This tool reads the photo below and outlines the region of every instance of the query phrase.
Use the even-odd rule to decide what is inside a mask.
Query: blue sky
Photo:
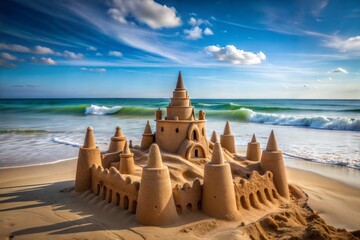
[[[192,98],[360,98],[360,1],[340,1],[193,1],[113,0],[102,1],[38,0],[5,0],[0,2],[0,98],[36,98],[149,97],[168,97],[175,85],[177,73],[181,70],[187,88]]]

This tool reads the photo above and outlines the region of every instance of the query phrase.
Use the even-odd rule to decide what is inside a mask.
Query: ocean
[[[223,130],[226,120],[230,121],[238,149],[244,151],[254,132],[263,149],[273,128],[278,141],[279,148],[283,151],[286,165],[294,167],[300,161],[311,162],[360,170],[360,100],[292,100],[234,99],[192,99],[191,102],[197,112],[201,109],[206,111],[208,139],[214,129],[220,135]],[[1,99],[0,104],[0,168],[48,163],[76,157],[78,152],[78,147],[82,145],[87,126],[93,126],[97,145],[103,150],[107,150],[109,141],[115,130],[115,126],[120,126],[129,140],[133,140],[134,145],[140,144],[142,134],[146,121],[150,120],[153,131],[155,129],[154,112],[159,108],[165,111],[170,99],[17,99]]]

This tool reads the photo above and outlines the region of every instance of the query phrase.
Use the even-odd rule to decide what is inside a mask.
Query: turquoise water
[[[289,162],[293,159],[298,159],[304,161],[311,161],[360,169],[360,100],[286,100],[192,99],[191,103],[196,108],[196,112],[201,109],[205,110],[208,121],[207,126],[207,135],[211,137],[211,131],[214,130],[221,134],[226,120],[230,120],[232,128],[236,138],[238,149],[242,150],[246,149],[246,144],[251,138],[252,133],[256,133],[258,139],[264,147],[271,128],[275,130],[279,144]],[[2,99],[0,103],[0,167],[16,166],[50,162],[77,156],[77,147],[82,144],[86,126],[94,126],[97,144],[105,151],[116,126],[121,126],[126,136],[138,145],[146,120],[154,119],[154,112],[158,107],[165,111],[169,99],[40,99],[10,100]],[[152,120],[153,130],[155,125]]]

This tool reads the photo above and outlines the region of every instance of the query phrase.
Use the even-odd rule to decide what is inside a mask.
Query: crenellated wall
[[[249,179],[247,180],[243,178],[238,182],[234,183],[235,189],[236,201],[238,210],[243,211],[254,209],[262,209],[267,206],[273,204],[277,204],[283,201],[281,199],[277,191],[273,181],[273,174],[268,171],[263,175],[261,175],[257,172],[253,171]]]
[[[133,213],[137,212],[136,211],[138,195],[140,184],[138,181],[134,181],[129,177],[124,178],[115,167],[110,167],[110,171],[100,166],[93,165],[91,169],[91,189],[93,192],[101,197],[101,199],[106,201],[109,203],[119,206],[121,209],[128,210]]]
[[[200,180],[196,178],[193,181],[191,186],[189,183],[184,183],[182,187],[181,187],[178,183],[173,190],[173,194],[178,214],[182,214],[201,210],[202,185],[201,184]]]

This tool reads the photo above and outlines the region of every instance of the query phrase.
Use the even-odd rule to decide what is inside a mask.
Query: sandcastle
[[[164,117],[161,108],[155,111],[156,128],[153,133],[148,120],[146,124],[140,145],[133,145],[132,141],[128,142],[118,126],[106,152],[102,152],[96,146],[92,127],[88,127],[83,147],[80,147],[76,173],[75,192],[91,191],[105,201],[131,213],[135,214],[136,221],[141,224],[159,226],[174,223],[184,214],[199,212],[216,219],[233,220],[239,220],[245,223],[250,216],[262,217],[273,210],[289,202],[290,195],[282,153],[278,148],[274,132],[271,132],[266,149],[261,152],[260,146],[254,134],[248,145],[245,157],[237,154],[234,135],[231,130],[230,123],[226,122],[224,130],[219,139],[214,131],[209,141],[206,134],[206,113],[200,109],[197,119],[189,96],[184,86],[183,80],[180,71],[176,86]],[[175,169],[171,166],[176,163],[185,165],[188,171],[181,174],[186,178],[174,177]],[[198,170],[189,174],[196,166]]]

